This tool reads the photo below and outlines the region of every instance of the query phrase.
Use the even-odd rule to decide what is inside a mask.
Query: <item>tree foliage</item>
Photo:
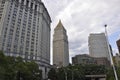
[[[100,65],[88,64],[90,65],[85,65],[83,66],[85,71],[85,75],[93,75],[106,74],[106,67],[104,65]]]
[[[20,57],[18,57],[14,58],[16,57],[5,56],[1,50],[0,53],[0,80],[41,80],[42,78],[42,72],[39,68],[39,67],[35,62],[31,61],[32,62],[28,62],[22,61],[24,60]]]
[[[51,69],[48,74],[48,78],[52,80],[66,80],[67,77],[67,80],[84,80],[85,79],[84,75],[83,71],[84,72],[82,68],[83,67],[78,66],[74,66],[70,65],[66,67],[56,68],[57,69],[53,68]]]
[[[113,70],[110,66],[109,68],[104,66],[105,65],[97,65],[91,64],[87,65],[83,64],[85,65],[70,65],[66,67],[57,68],[53,68],[49,71],[48,78],[51,80],[66,80],[66,76],[67,78],[67,80],[85,80],[85,75],[107,75],[107,80],[115,80]],[[118,80],[120,79],[120,67],[116,68],[119,79]]]
[[[113,68],[111,67],[107,69],[107,80],[115,80],[115,76],[114,75]],[[118,75],[118,80],[120,80],[120,67],[116,67],[117,77]]]
[[[50,68],[52,69],[48,72],[48,78],[52,80],[57,80],[57,73],[55,69],[54,68]]]

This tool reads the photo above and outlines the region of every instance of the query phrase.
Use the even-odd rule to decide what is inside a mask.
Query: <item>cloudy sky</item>
[[[51,29],[52,34],[51,34],[53,37],[53,31],[59,20],[60,19],[61,19],[64,26],[66,28],[69,40],[69,48],[70,58],[78,54],[87,54],[89,53],[88,48],[88,37],[90,33],[99,33],[104,32],[104,25],[106,24],[108,25],[107,29],[108,31],[110,44],[112,45],[114,53],[117,52],[116,42],[115,41],[120,38],[120,0],[42,0],[47,8],[52,20]]]

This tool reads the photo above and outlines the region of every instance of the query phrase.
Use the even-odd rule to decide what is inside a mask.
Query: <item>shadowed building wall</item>
[[[117,43],[118,50],[120,55],[120,39],[118,40],[117,40],[116,44]]]

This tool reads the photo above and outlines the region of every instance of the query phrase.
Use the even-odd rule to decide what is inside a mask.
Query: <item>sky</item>
[[[108,25],[107,28],[108,33],[109,41],[112,46],[114,54],[117,52],[118,52],[116,44],[116,40],[120,39],[120,0],[42,0],[44,3],[50,15],[52,20],[51,27],[51,40],[52,42],[52,37],[54,32],[54,28],[55,28],[59,21],[60,20],[61,20],[65,28],[66,28],[69,42],[69,48],[70,62],[72,57],[79,54],[89,54],[88,45],[88,37],[90,33],[101,33],[105,31],[104,25],[106,24]],[[52,52],[52,47],[51,48],[51,54]],[[50,44],[52,45],[52,43]]]

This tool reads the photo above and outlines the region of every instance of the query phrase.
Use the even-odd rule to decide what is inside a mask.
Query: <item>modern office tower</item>
[[[120,39],[118,40],[117,40],[116,44],[117,43],[118,50],[120,55]]]
[[[69,52],[68,39],[65,28],[63,26],[60,20],[59,22],[55,29],[54,29],[53,44],[53,63],[56,67],[67,66],[69,63]]]
[[[50,27],[51,19],[47,10],[44,5],[41,1],[42,0],[0,0],[0,50],[3,50],[6,55],[15,56],[20,56],[25,59],[28,60],[34,60],[42,66],[44,66],[40,68],[46,68],[49,66],[50,62],[50,31],[51,31]]]
[[[89,46],[89,50],[90,56],[95,57],[105,57],[109,60],[110,60],[108,47],[107,42],[107,41],[106,37],[104,33],[99,33],[101,34],[90,34],[89,37],[89,42],[88,40]]]

